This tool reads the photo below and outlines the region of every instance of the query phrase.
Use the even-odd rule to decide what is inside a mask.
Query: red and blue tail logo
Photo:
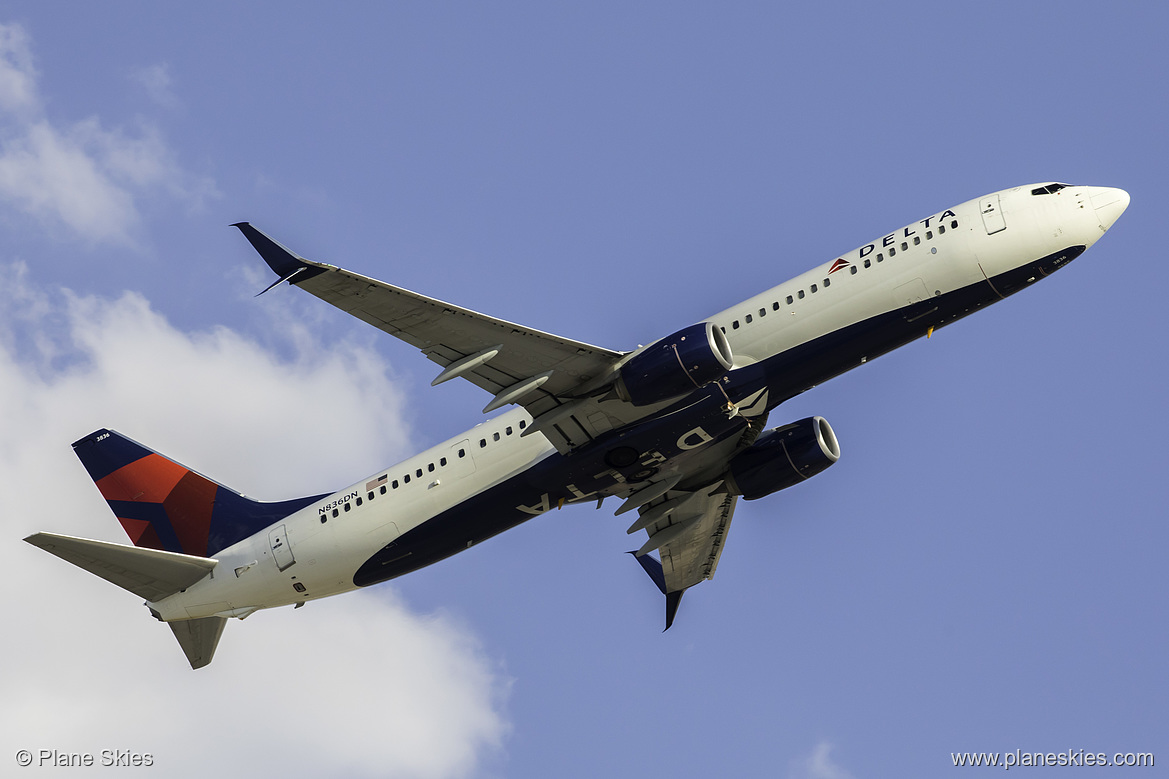
[[[113,431],[103,429],[73,444],[74,450],[135,546],[208,557],[280,520],[323,496],[271,503],[253,501]]]

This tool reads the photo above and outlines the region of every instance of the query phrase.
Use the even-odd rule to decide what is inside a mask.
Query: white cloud
[[[27,35],[19,25],[0,25],[0,111],[18,113],[40,109],[35,87],[35,73],[30,46]]]
[[[832,744],[826,741],[821,741],[814,749],[811,755],[801,760],[792,761],[789,772],[789,779],[853,779],[853,775],[835,762],[831,758]]]
[[[140,220],[138,202],[159,192],[195,208],[217,194],[212,180],[190,174],[180,166],[157,128],[148,122],[138,119],[131,131],[118,126],[108,130],[97,117],[88,117],[62,129],[44,117],[28,36],[20,25],[0,25],[0,177],[0,201],[51,226],[62,224],[78,236],[93,243],[133,245]],[[169,74],[147,69],[156,96],[169,94]]]
[[[19,540],[42,529],[124,542],[121,530],[71,451],[68,443],[102,426],[111,426],[227,484],[268,500],[328,490],[380,469],[408,445],[401,401],[380,356],[354,343],[322,343],[309,331],[292,333],[284,358],[227,328],[188,334],[175,329],[138,294],[112,300],[37,290],[20,267],[3,269],[9,284],[0,289],[0,487],[5,501],[5,542],[0,544],[0,564],[9,574],[0,602],[10,628],[0,664],[0,752],[11,759],[18,749],[129,750],[149,753],[166,776],[204,776],[230,768],[228,773],[421,777],[465,777],[499,748],[508,731],[503,713],[508,684],[467,631],[445,615],[414,615],[388,586],[229,622],[213,664],[192,672],[169,629],[150,618],[138,599]]]
[[[24,212],[47,221],[59,220],[77,234],[95,242],[126,243],[139,218],[131,194],[115,183],[99,166],[96,160],[75,140],[62,135],[44,121],[24,127],[23,135],[0,146],[0,199]]]
[[[150,98],[159,105],[168,109],[174,109],[179,107],[180,103],[172,88],[172,80],[168,64],[163,63],[136,69],[131,74],[132,80],[142,86]]]

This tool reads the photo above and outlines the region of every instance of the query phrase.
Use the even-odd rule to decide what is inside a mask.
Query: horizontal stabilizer
[[[227,620],[222,617],[209,617],[168,623],[193,669],[198,669],[210,664]]]
[[[195,583],[208,574],[217,564],[216,559],[197,557],[183,554],[42,532],[26,537],[25,541],[92,573],[150,602],[158,601]]]

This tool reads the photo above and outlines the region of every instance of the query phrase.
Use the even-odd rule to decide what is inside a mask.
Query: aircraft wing
[[[721,490],[721,481],[695,492],[669,492],[660,500],[639,508],[639,518],[629,529],[630,534],[644,528],[650,537],[634,555],[667,598],[666,629],[672,624],[684,590],[714,576],[738,498]],[[655,550],[659,553],[660,562],[650,555]]]
[[[400,288],[332,265],[311,261],[295,254],[244,221],[235,225],[280,278],[272,287],[284,280],[421,350],[431,360],[445,368],[432,383],[436,384],[459,376],[494,395],[484,413],[514,402],[525,406],[535,417],[577,396],[581,389],[592,389],[613,370],[624,354],[531,329]]]

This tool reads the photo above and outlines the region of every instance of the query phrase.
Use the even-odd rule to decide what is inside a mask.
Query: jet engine
[[[732,367],[733,358],[730,346],[723,331],[708,321],[690,326],[652,344],[633,356],[621,369],[617,384],[617,391],[621,398],[637,406],[647,405],[683,395],[718,379]]]
[[[837,461],[840,455],[838,441],[830,425],[824,418],[816,416],[804,419],[763,433],[754,444],[737,455],[730,461],[726,484],[732,494],[741,495],[748,500],[760,498],[803,481],[823,471]]]

